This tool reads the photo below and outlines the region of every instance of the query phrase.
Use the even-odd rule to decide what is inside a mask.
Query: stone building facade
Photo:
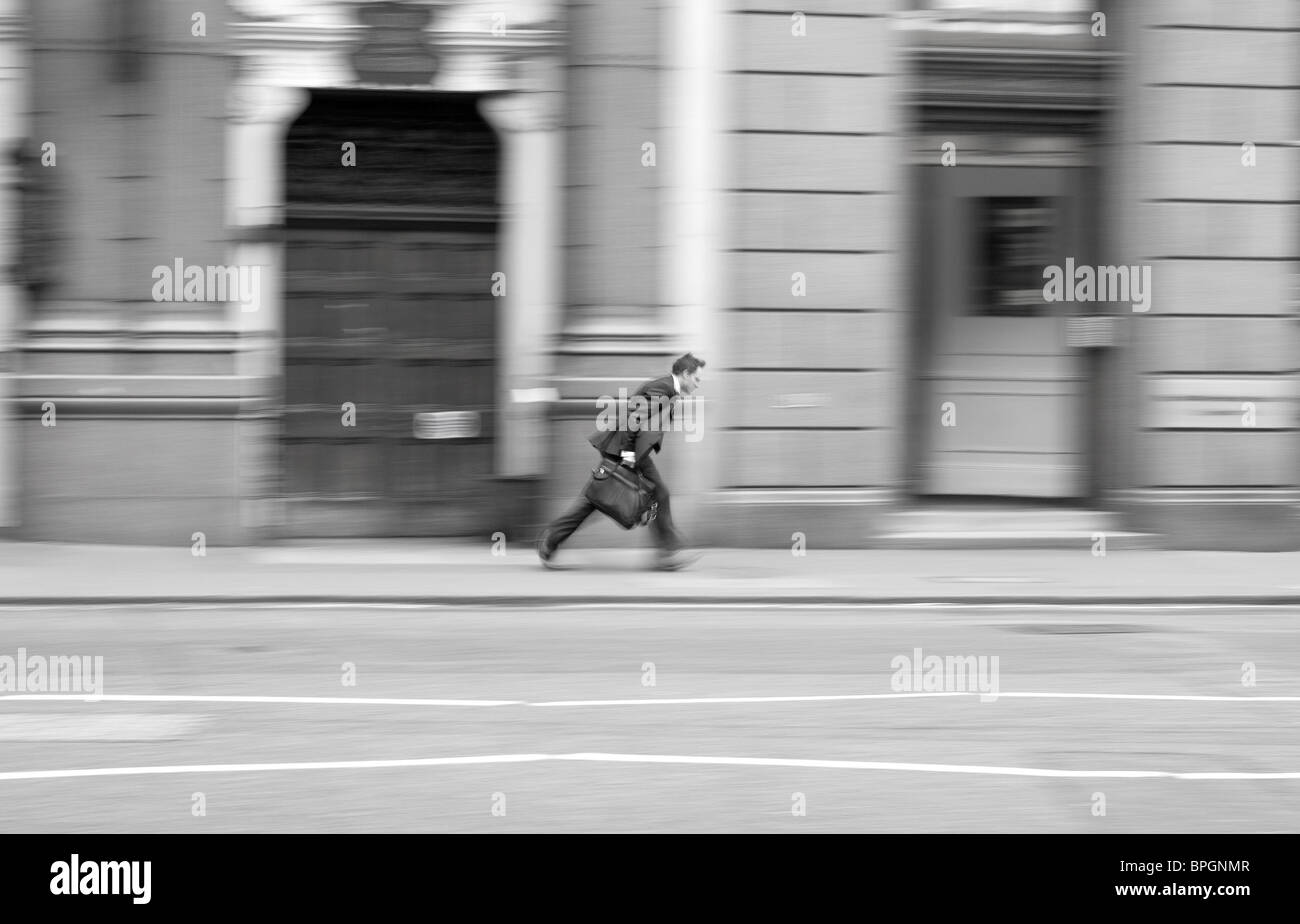
[[[0,530],[22,538],[161,544],[254,544],[288,538],[505,535],[523,541],[581,487],[600,401],[659,373],[687,349],[709,362],[690,432],[672,433],[661,466],[678,494],[681,524],[701,544],[830,547],[1115,541],[1197,548],[1300,548],[1300,292],[1300,16],[1294,3],[860,0],[666,2],[225,0],[197,12],[163,0],[0,0],[0,207],[6,274],[0,281]],[[616,527],[594,522],[575,541],[624,543]],[[1044,297],[1049,267],[1060,269],[1061,299]],[[243,280],[257,303],[232,295]]]

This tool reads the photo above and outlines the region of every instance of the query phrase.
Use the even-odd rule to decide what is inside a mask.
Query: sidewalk
[[[163,548],[41,543],[0,542],[0,605],[122,603],[379,603],[510,606],[596,604],[615,606],[730,602],[740,604],[839,602],[861,604],[944,603],[1183,603],[1300,605],[1300,552],[1268,553],[1113,550],[1105,557],[1093,557],[1088,550],[935,550],[867,551],[811,550],[799,558],[786,549],[710,549],[691,570],[669,573],[645,570],[649,549],[567,550],[557,559],[574,570],[544,571],[531,547],[511,545],[503,556],[493,556],[489,543],[387,541],[319,542],[251,548],[210,548],[199,558],[186,545]]]

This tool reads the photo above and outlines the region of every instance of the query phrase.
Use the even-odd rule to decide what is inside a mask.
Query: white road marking
[[[176,765],[0,772],[0,781],[80,778],[91,777],[181,774],[192,773],[236,773],[311,770],[376,769],[505,763],[518,763],[551,759],[546,755],[528,754],[413,759],[270,763],[254,764]]]
[[[0,701],[45,701],[94,703],[107,702],[158,702],[251,703],[293,705],[342,705],[456,707],[500,707],[505,706],[568,707],[739,704],[854,701],[923,698],[982,697],[993,696],[978,691],[962,692],[933,691],[853,694],[616,699],[575,700],[530,702],[519,700],[465,700],[461,699],[206,695],[88,694],[0,694]],[[1300,695],[1256,696],[1079,692],[1019,692],[999,691],[996,698],[1216,702],[1300,702]]]
[[[599,700],[552,701],[528,703],[529,706],[553,707],[617,706],[622,705],[676,705],[699,704],[759,703],[830,701],[845,701],[926,697],[944,697],[978,695],[961,692],[911,692],[901,693],[789,696],[739,697],[708,697],[669,699],[659,698]]]
[[[1287,607],[1267,602],[1253,602],[1247,597],[1224,603],[1169,602],[1144,603],[1109,602],[1055,603],[1008,600],[994,603],[942,602],[827,602],[800,598],[759,602],[693,601],[689,603],[671,602],[639,602],[620,609],[622,613],[670,610],[694,612],[721,610],[842,611],[884,612],[901,610],[976,611],[1021,610],[1078,614],[1082,612],[1156,613],[1268,611],[1274,612]],[[509,600],[436,602],[351,601],[281,602],[205,601],[193,603],[163,600],[125,603],[36,602],[21,604],[0,604],[0,611],[27,614],[37,610],[131,611],[164,610],[169,612],[378,610],[383,611],[494,611],[513,614],[521,608]],[[597,611],[609,615],[610,603],[547,602],[529,599],[526,611]],[[1270,595],[1262,591],[1256,597]]]
[[[733,697],[711,697],[668,699],[660,698],[557,701],[527,703],[531,706],[585,707],[590,706],[722,704],[733,703],[765,703],[819,701],[844,701],[889,699],[959,697],[981,697],[995,695],[972,691],[968,692],[917,692],[805,696]],[[999,698],[1062,698],[1205,702],[1231,701],[1262,702],[1300,702],[1300,696],[1240,696],[1103,693],[999,692],[995,694]]]
[[[587,753],[581,754],[559,755],[556,759],[582,761],[638,763],[676,763],[680,764],[880,770],[989,775],[1079,778],[1166,778],[1211,780],[1300,779],[1300,771],[1274,772],[1184,772],[1129,770],[1059,770],[1040,768],[838,760],[724,757]]]
[[[200,702],[223,703],[308,704],[444,706],[455,707],[489,707],[526,704],[516,700],[472,700],[450,699],[277,696],[172,695],[118,694],[85,695],[69,694],[11,694],[0,696],[0,700],[30,701],[131,702]]]
[[[1300,696],[1248,696],[1149,694],[1027,692],[998,692],[999,698],[1063,698],[1165,701],[1214,702],[1242,701],[1249,702],[1300,702]]]
[[[1020,776],[1066,778],[1167,779],[1198,780],[1300,780],[1300,771],[1270,772],[1179,772],[1148,770],[1064,770],[1041,768],[869,761],[600,753],[574,753],[557,755],[527,754],[388,760],[124,767],[0,772],[0,781],[43,780],[95,777],[205,773],[242,773],[311,770],[383,769],[554,761],[806,768],[967,774],[993,776]]]
[[[760,610],[803,611],[840,610],[874,612],[906,610],[963,611],[1018,611],[1076,613],[1085,612],[1157,613],[1214,612],[1260,610],[1270,611],[1287,610],[1287,606],[1265,602],[1234,601],[1225,604],[1172,602],[1166,603],[1051,603],[1010,601],[993,603],[949,602],[922,602],[870,603],[787,601],[732,603],[725,602],[657,603],[638,603],[621,611],[625,613],[642,611],[683,610],[687,612],[721,610],[753,611]],[[484,602],[469,604],[408,604],[400,605],[378,604],[379,608],[508,610],[509,604]],[[609,614],[610,603],[538,603],[528,606],[529,611],[565,611],[596,610]],[[368,604],[340,605],[344,608],[361,608]],[[319,608],[310,604],[302,604],[306,608]]]

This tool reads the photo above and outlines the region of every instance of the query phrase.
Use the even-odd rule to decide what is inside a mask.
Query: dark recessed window
[[[1057,218],[1057,210],[1050,199],[1035,197],[976,198],[976,286],[971,305],[973,314],[1023,317],[1045,315],[1049,306],[1043,299],[1043,269],[1048,265]]]

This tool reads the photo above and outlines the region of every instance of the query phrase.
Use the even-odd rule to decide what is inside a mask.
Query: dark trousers
[[[685,547],[685,541],[673,525],[670,506],[670,493],[651,456],[647,454],[637,467],[645,477],[655,485],[655,495],[658,506],[656,518],[650,525],[660,554],[671,554]],[[572,507],[548,527],[547,539],[552,549],[558,548],[597,509],[581,494]]]

